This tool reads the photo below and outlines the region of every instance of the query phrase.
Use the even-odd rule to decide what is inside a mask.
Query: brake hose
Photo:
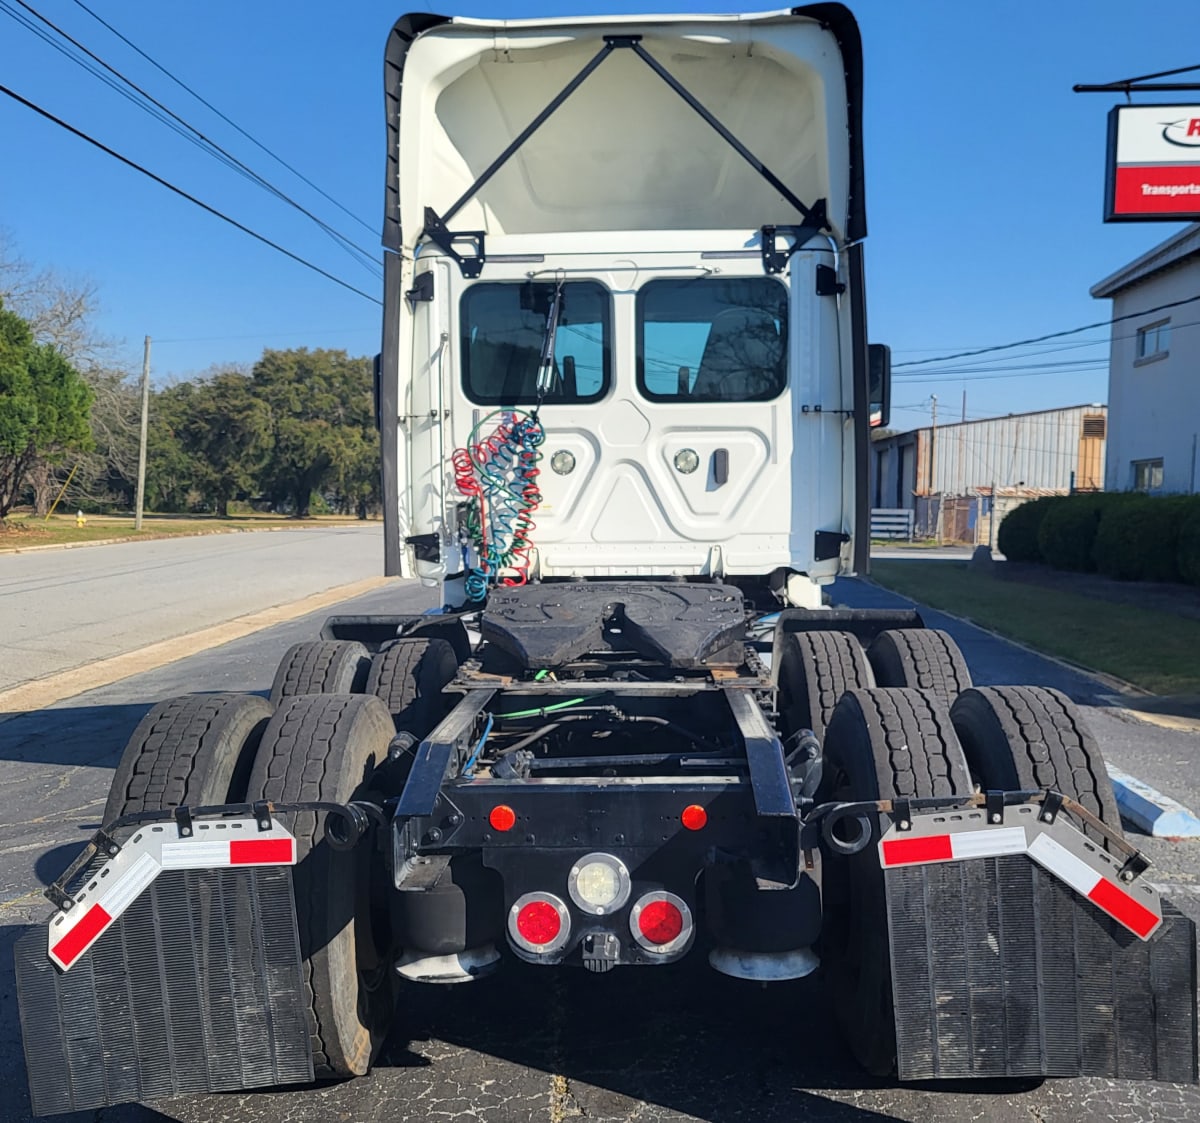
[[[491,585],[515,586],[527,583],[532,545],[531,533],[535,526],[532,516],[542,499],[537,482],[539,449],[546,436],[536,415],[517,410],[496,410],[472,427],[466,446],[455,450],[451,458],[456,487],[467,498],[463,532],[468,545],[474,549],[477,561],[466,577],[466,594],[471,601],[483,601]],[[501,418],[492,432],[485,440],[476,439],[482,426],[495,417]]]

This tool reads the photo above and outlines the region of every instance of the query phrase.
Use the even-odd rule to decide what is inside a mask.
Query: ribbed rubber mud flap
[[[64,975],[47,958],[47,930],[40,926],[15,944],[16,977],[25,1055],[34,1114],[54,1114],[185,1093],[225,1091],[313,1080],[290,866],[253,869],[164,872]]]
[[[1164,927],[1144,943],[1026,857],[1016,856],[892,869],[885,871],[900,1079],[908,1080],[1003,1076],[1100,1077],[1186,1082],[1197,1081],[1196,925],[1164,901]]]

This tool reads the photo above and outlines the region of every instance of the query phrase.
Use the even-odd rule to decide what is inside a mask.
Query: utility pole
[[[937,397],[935,393],[931,398],[931,429],[929,459],[929,486],[928,491],[929,500],[932,504],[936,477],[937,407]],[[937,514],[934,524],[934,537],[940,543],[940,533],[942,513],[941,508],[941,500],[939,496]]]
[[[929,458],[929,480],[928,493],[932,496],[935,480],[935,461],[937,430],[937,397],[935,393],[931,398],[931,432]]]
[[[141,388],[142,394],[140,428],[140,436],[135,515],[135,532],[142,529],[147,451],[149,394],[149,381],[151,346],[151,338],[148,334],[144,340],[144,351]]]
[[[967,482],[968,478],[965,453],[965,423],[967,418],[966,407],[967,392],[965,386],[962,393],[962,405],[960,425],[958,436],[958,456],[956,476],[956,493],[959,497],[969,495],[971,488]]]

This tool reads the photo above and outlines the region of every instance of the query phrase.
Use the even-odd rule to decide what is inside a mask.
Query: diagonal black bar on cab
[[[639,36],[609,37],[606,42],[619,46],[628,46],[748,163],[798,211],[807,221],[816,209],[808,207],[796,196],[794,192],[743,144],[660,63],[641,45]],[[822,222],[821,228],[827,227],[827,222]]]
[[[606,39],[605,45],[546,107],[500,154],[463,194],[440,218],[442,223],[448,223],[469,200],[490,180],[511,157],[533,134],[542,125],[615,49],[616,44]]]
[[[457,261],[464,275],[473,279],[480,274],[485,260],[483,231],[452,232],[447,225],[457,214],[594,71],[617,49],[631,49],[748,163],[802,215],[805,223],[799,229],[801,236],[790,248],[792,252],[813,234],[829,227],[824,199],[808,206],[725,126],[672,74],[641,45],[641,35],[606,35],[604,45],[579,72],[492,162],[467,189],[442,215],[429,206],[425,207],[425,227],[422,233]],[[454,247],[465,242],[473,246],[476,253],[463,255]]]

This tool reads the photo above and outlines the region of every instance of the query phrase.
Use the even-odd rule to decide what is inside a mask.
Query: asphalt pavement
[[[184,537],[109,545],[0,554],[0,690],[177,636],[252,612],[382,573],[384,536],[379,522],[345,526]]]
[[[1002,1123],[1200,1120],[1200,1089],[1102,1080],[1049,1081],[1039,1086],[994,1083],[915,1087],[867,1078],[858,1070],[832,1030],[829,1003],[816,979],[764,987],[724,978],[702,966],[617,971],[603,976],[509,964],[495,977],[457,988],[408,987],[396,1029],[370,1077],[308,1089],[177,1098],[148,1107],[118,1107],[66,1118],[121,1123],[169,1120],[292,1121],[476,1120],[488,1123],[585,1118],[594,1123],[761,1123],[898,1120],[932,1123],[984,1118]],[[0,724],[0,1062],[7,1094],[0,1098],[0,1123],[25,1121],[29,1112],[17,1021],[10,947],[25,925],[43,922],[50,911],[39,890],[59,874],[95,825],[124,742],[149,705],[174,693],[235,689],[266,692],[277,661],[290,643],[316,635],[323,611]],[[979,683],[1032,682],[1060,687],[1082,704],[1104,751],[1114,763],[1194,805],[1200,736],[1143,725],[1116,706],[1103,683],[930,611],[926,622],[955,634]],[[1172,885],[1177,905],[1200,920],[1200,845],[1141,839],[1156,864],[1155,881]],[[339,611],[417,612],[432,603],[429,592],[410,582],[360,596]],[[862,582],[839,582],[837,599],[862,606],[899,599]]]

